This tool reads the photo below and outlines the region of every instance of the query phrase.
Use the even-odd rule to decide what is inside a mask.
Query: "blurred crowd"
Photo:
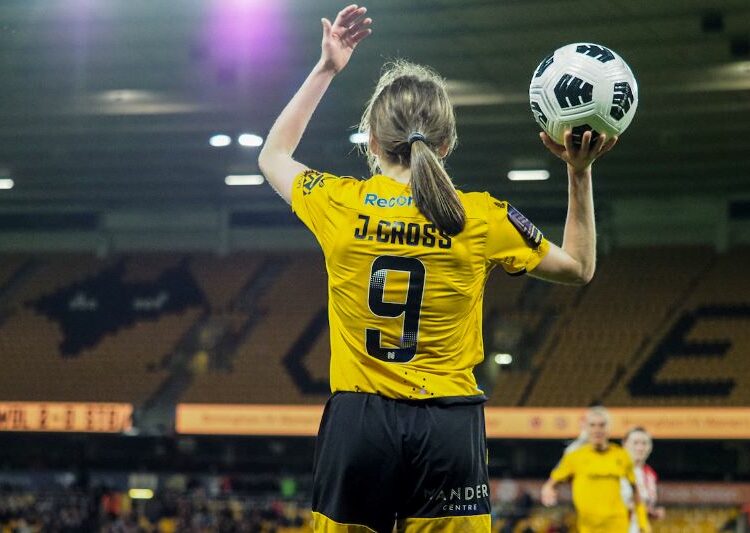
[[[201,488],[190,488],[186,490],[159,490],[149,499],[132,499],[124,492],[101,489],[34,490],[15,487],[11,489],[0,485],[0,533],[262,533],[311,533],[309,500],[298,497],[264,496],[237,493],[233,491],[216,494]],[[575,514],[571,506],[563,505],[552,508],[541,507],[531,493],[522,490],[514,499],[504,502],[495,501],[492,515],[494,532],[501,533],[567,533],[575,530]],[[668,519],[655,523],[655,532],[696,531],[707,532],[742,531],[738,521],[743,516],[736,507],[707,508],[697,507],[670,508]]]
[[[66,492],[38,493],[0,490],[0,533],[72,533],[77,532],[126,533],[169,533],[176,532],[199,533],[288,533],[309,531],[309,508],[299,501],[274,499],[266,500],[236,497],[210,498],[200,491],[184,494],[166,491],[145,500],[133,500],[124,493],[100,491],[96,493]]]
[[[309,501],[299,498],[265,497],[242,495],[229,491],[216,494],[201,488],[193,488],[182,491],[159,490],[150,499],[131,499],[126,492],[98,489],[81,489],[34,491],[0,486],[0,533],[76,533],[80,532],[125,533],[311,533]],[[534,514],[535,502],[529,492],[522,492],[517,499],[496,506],[493,512],[493,522],[498,532],[507,533],[542,531],[546,533],[566,533],[572,518],[571,508],[561,508],[530,520]]]

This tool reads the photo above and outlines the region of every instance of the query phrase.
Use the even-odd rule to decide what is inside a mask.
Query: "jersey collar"
[[[389,176],[382,174],[376,174],[372,176],[372,179],[378,179],[398,186],[404,188],[409,188],[409,185],[396,180]]]

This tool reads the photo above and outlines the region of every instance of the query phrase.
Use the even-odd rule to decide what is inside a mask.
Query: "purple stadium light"
[[[272,66],[282,61],[288,56],[290,35],[286,10],[286,2],[282,0],[214,0],[210,6],[203,34],[203,41],[209,60],[222,70],[239,71],[246,75],[255,71],[257,67]]]

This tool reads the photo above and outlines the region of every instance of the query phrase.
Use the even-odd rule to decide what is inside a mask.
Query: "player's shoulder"
[[[593,453],[588,445],[584,445],[563,455],[563,460],[567,463],[569,468],[573,470],[577,470],[590,461]]]
[[[564,454],[564,458],[571,461],[575,461],[582,457],[586,456],[592,452],[590,445],[584,443],[583,445]]]
[[[338,175],[328,172],[310,169],[301,172],[296,181],[296,186],[300,188],[305,196],[320,190],[324,190],[330,197],[340,191],[344,191],[359,187],[362,181],[352,176]]]
[[[462,204],[466,212],[467,217],[472,218],[476,218],[487,219],[489,215],[492,211],[496,211],[507,212],[508,201],[500,200],[493,197],[489,192],[477,192],[473,191],[469,192],[458,191]]]
[[[610,453],[619,455],[625,453],[627,453],[625,449],[619,444],[614,442],[610,442],[608,446]]]
[[[325,186],[331,185],[340,186],[346,186],[350,184],[359,183],[362,181],[352,176],[344,175],[338,175],[330,172],[311,169],[307,169],[299,174],[298,180],[302,185],[311,184]]]
[[[485,219],[491,215],[500,218],[509,218],[512,222],[517,220],[520,224],[528,221],[508,200],[495,197],[488,192],[459,192],[460,197],[469,217],[475,214]]]
[[[616,443],[610,443],[609,448],[610,454],[618,459],[623,459],[623,458],[627,460],[627,462],[632,462],[630,455],[622,446]]]

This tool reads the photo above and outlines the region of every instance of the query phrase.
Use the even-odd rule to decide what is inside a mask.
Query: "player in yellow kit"
[[[622,496],[621,483],[623,479],[634,488],[636,483],[633,461],[627,451],[616,444],[609,442],[609,415],[603,407],[593,407],[587,412],[585,426],[588,441],[574,450],[565,454],[551,473],[549,479],[542,488],[542,504],[553,505],[557,503],[556,488],[557,484],[568,481],[572,483],[573,502],[577,513],[578,533],[628,533],[630,520],[628,507]],[[650,532],[645,505],[637,498],[637,491],[634,491],[635,512],[640,532]]]
[[[430,69],[400,61],[385,70],[362,116],[361,130],[369,133],[368,156],[374,176],[364,180],[313,170],[291,158],[310,119],[333,77],[346,66],[355,47],[371,33],[365,8],[351,5],[341,11],[333,23],[323,18],[322,57],[272,127],[258,161],[264,175],[316,237],[324,254],[328,275],[328,307],[331,341],[331,391],[319,430],[313,477],[313,515],[315,532],[391,532],[395,524],[401,532],[490,532],[490,513],[483,406],[485,398],[471,372],[483,357],[481,314],[484,285],[490,271],[498,265],[513,276],[529,272],[555,282],[586,283],[594,273],[595,239],[590,163],[615,143],[601,136],[595,145],[585,133],[580,150],[574,149],[569,132],[563,147],[542,136],[548,148],[567,163],[570,191],[569,211],[563,248],[550,244],[527,219],[507,203],[484,193],[457,192],[442,164],[456,144],[455,117],[442,79]]]

